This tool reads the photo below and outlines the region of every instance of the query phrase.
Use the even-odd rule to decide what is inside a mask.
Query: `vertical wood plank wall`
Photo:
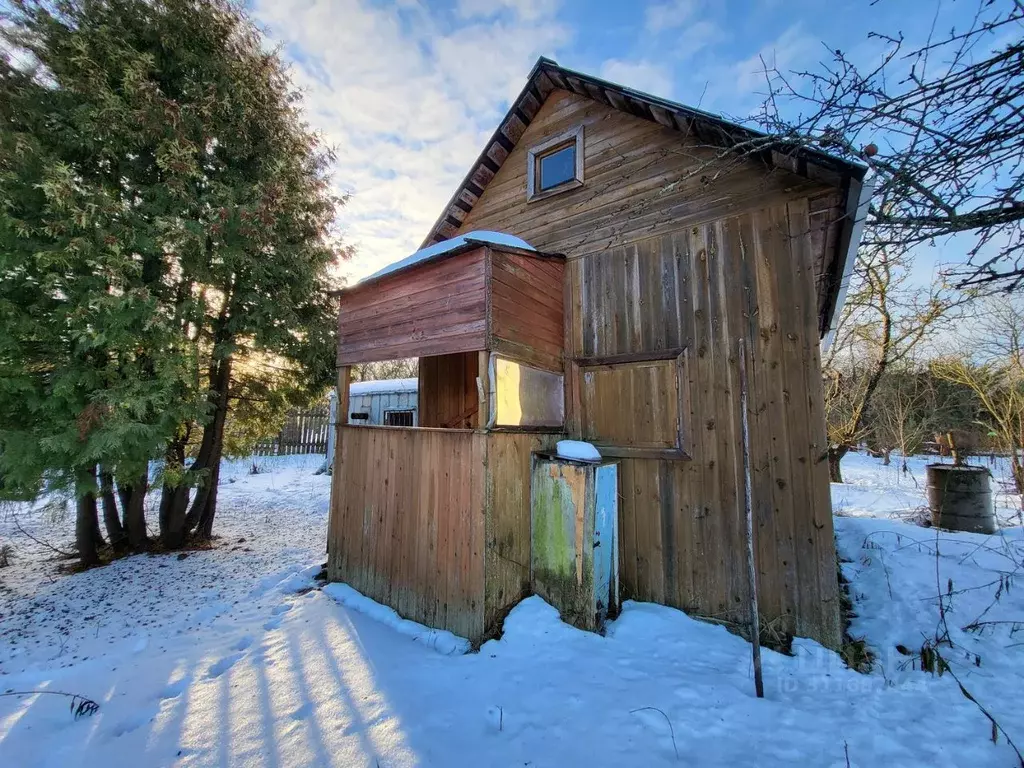
[[[406,428],[340,426],[335,463],[328,549],[328,575],[331,580],[343,581],[370,598],[395,609],[401,616],[475,640],[483,634],[485,476],[486,434],[469,431],[421,430]]]
[[[426,427],[449,428],[473,428],[476,424],[476,415],[479,409],[479,396],[476,381],[478,373],[479,355],[476,351],[457,354],[421,357],[419,363],[419,425]]]
[[[509,433],[488,433],[488,457],[487,514],[485,524],[486,555],[484,610],[484,625],[488,634],[497,633],[507,611],[530,592],[531,518],[530,501],[531,459],[533,451],[553,449],[563,434]]]
[[[572,354],[588,356],[686,346],[689,360],[686,388],[690,412],[683,417],[692,461],[625,459],[621,460],[621,564],[624,591],[638,599],[654,601],[725,619],[742,620],[748,591],[743,567],[742,489],[736,339],[743,334],[750,348],[751,450],[760,607],[766,619],[780,620],[782,629],[835,645],[839,637],[838,598],[821,392],[816,310],[805,201],[793,201],[570,262],[570,281],[579,289],[579,308],[573,312]],[[595,401],[612,409],[629,402],[629,392],[605,391]],[[631,281],[614,279],[634,268],[649,275],[635,289]],[[625,311],[607,311],[608,303]]]
[[[333,581],[342,581],[407,618],[455,633],[478,643],[512,605],[524,596],[529,586],[530,509],[529,502],[531,451],[552,448],[561,435],[383,427],[340,426],[338,432],[328,538],[328,577]]]
[[[567,428],[580,435],[580,370],[572,359],[687,349],[685,439],[692,461],[630,458],[620,461],[621,576],[625,595],[679,607],[700,614],[742,621],[748,592],[744,564],[736,339],[746,335],[750,356],[752,462],[761,612],[784,629],[836,647],[840,641],[838,591],[827,467],[818,339],[818,288],[827,247],[833,247],[844,203],[830,187],[785,172],[736,163],[716,168],[715,179],[687,173],[708,159],[710,151],[687,142],[680,133],[610,108],[581,96],[558,90],[550,96],[464,221],[460,233],[476,229],[500,230],[523,238],[539,249],[566,253],[565,333]],[[526,202],[526,153],[531,146],[582,123],[585,128],[585,183],[579,188],[535,202]],[[594,395],[609,408],[622,408],[635,393],[602,392]]]

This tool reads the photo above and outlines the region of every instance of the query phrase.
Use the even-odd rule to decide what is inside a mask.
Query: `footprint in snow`
[[[118,738],[134,731],[152,721],[159,711],[158,707],[152,706],[148,706],[143,708],[133,716],[121,721],[111,729],[111,738]]]
[[[157,698],[161,700],[173,699],[179,696],[187,687],[189,682],[187,676],[165,686],[158,695]]]
[[[306,720],[312,713],[312,705],[310,702],[306,702],[290,714],[290,717],[294,720]]]
[[[210,666],[207,675],[208,678],[214,678],[218,677],[228,670],[242,658],[243,654],[239,652],[233,653],[219,660]]]
[[[271,612],[272,616],[263,626],[264,630],[269,631],[279,628],[281,624],[285,614],[291,610],[291,606],[287,604],[277,605]]]
[[[253,637],[250,635],[245,635],[235,644],[234,649],[237,651],[244,651],[252,645],[253,641]]]

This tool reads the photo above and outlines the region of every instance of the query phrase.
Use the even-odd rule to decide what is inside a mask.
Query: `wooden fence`
[[[426,430],[378,427],[343,427],[333,478],[331,523],[328,547],[331,580],[342,580],[372,599],[394,608],[401,615],[429,626],[448,629],[466,638],[482,635],[482,602],[484,587],[484,508],[486,435],[470,431]]]
[[[259,443],[253,453],[258,456],[304,454],[316,453],[327,454],[330,424],[329,406],[324,404],[310,409],[293,411],[289,413],[281,430],[275,438]]]
[[[340,446],[335,458],[328,539],[328,577],[333,581],[343,581],[371,598],[396,610],[401,616],[479,642],[529,590],[530,517],[529,488],[532,451],[553,448],[561,434],[515,433],[485,433],[480,431],[343,425],[339,430]]]

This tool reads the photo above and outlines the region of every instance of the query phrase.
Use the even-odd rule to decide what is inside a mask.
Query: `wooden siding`
[[[406,428],[341,426],[334,468],[328,551],[328,578],[345,582],[368,597],[393,608],[404,617],[469,638],[479,639],[483,634],[485,461],[486,435],[469,431],[425,430]]]
[[[563,351],[563,289],[564,261],[560,259],[535,258],[493,250],[491,254],[489,289],[491,332],[490,348],[494,351],[547,370],[561,371]]]
[[[566,253],[565,334],[567,429],[574,437],[611,417],[585,414],[582,372],[596,357],[635,359],[686,350],[681,423],[690,460],[623,458],[620,465],[620,543],[622,584],[626,595],[726,619],[743,620],[748,590],[743,563],[742,493],[736,340],[744,334],[750,353],[752,459],[760,603],[766,621],[778,620],[781,628],[836,647],[841,638],[818,346],[820,274],[830,239],[834,238],[839,201],[832,188],[780,170],[728,163],[713,182],[683,177],[709,150],[687,146],[680,134],[574,94],[556,91],[547,101],[474,206],[460,230],[495,229],[522,237],[539,249]],[[525,156],[528,147],[581,122],[585,125],[585,185],[537,202],[526,203]],[[622,393],[593,390],[586,398],[606,409],[626,407]],[[643,420],[645,404],[633,398],[634,419]]]
[[[541,250],[566,254],[570,258],[604,252],[679,229],[762,207],[767,199],[815,198],[817,217],[812,222],[822,236],[814,238],[814,275],[822,275],[831,261],[838,233],[845,211],[834,187],[776,168],[770,171],[754,162],[712,162],[718,153],[689,139],[679,131],[631,115],[581,95],[562,90],[552,92],[464,220],[457,233],[486,229],[516,234]],[[585,185],[541,200],[526,202],[527,153],[530,147],[580,124],[585,126]],[[618,278],[643,280],[642,274],[622,272]],[[692,170],[710,162],[715,166],[690,177]]]
[[[581,419],[583,439],[598,444],[637,448],[668,449],[678,447],[679,406],[681,401],[679,375],[680,368],[674,359],[587,367],[581,367]]]
[[[840,636],[834,545],[828,481],[813,277],[805,201],[792,201],[694,228],[638,246],[653,256],[647,264],[690,311],[661,315],[667,343],[687,347],[686,388],[688,412],[682,415],[691,461],[622,459],[620,523],[623,589],[628,595],[722,618],[742,621],[748,592],[743,569],[742,485],[735,339],[744,334],[750,349],[752,463],[760,605],[766,620],[780,620],[781,628],[835,646]],[[570,263],[572,285],[595,281],[606,287],[634,318],[640,318],[639,334],[618,342],[616,323],[588,323],[594,335],[587,337],[588,315],[573,313],[571,350],[583,351],[589,344],[610,354],[632,351],[631,341],[648,338],[659,318],[635,306],[658,300],[649,293],[610,279],[607,270],[615,261],[599,255]],[[638,402],[629,405],[621,383],[608,378],[606,389],[597,381],[583,387],[582,401],[613,412],[602,418],[615,419],[614,412],[632,406],[634,419],[662,419],[670,410]],[[654,440],[661,432],[653,425],[647,433]],[[583,426],[591,422],[584,406]]]
[[[479,397],[477,385],[479,355],[475,352],[448,355],[424,357],[419,360],[419,405],[420,425],[426,427],[451,428],[470,428],[475,427],[479,408]]]
[[[480,642],[489,626],[524,595],[529,583],[529,483],[531,450],[551,448],[560,435],[378,427],[339,426],[328,537],[328,577],[334,581],[342,581],[407,618]]]
[[[421,356],[447,354],[484,349],[486,337],[485,263],[486,249],[482,247],[473,251],[416,267],[342,293],[340,299],[338,365]]]
[[[488,455],[487,514],[485,524],[486,556],[484,605],[484,622],[488,634],[496,634],[508,610],[530,593],[530,548],[531,544],[530,499],[531,456],[534,451],[553,449],[563,434],[534,434],[493,432],[488,435]]]

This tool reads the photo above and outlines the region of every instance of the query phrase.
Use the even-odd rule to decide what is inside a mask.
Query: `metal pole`
[[[741,424],[744,478],[745,530],[747,553],[747,567],[750,596],[749,604],[750,612],[750,627],[756,697],[763,698],[764,694],[760,650],[758,605],[752,508],[752,483],[750,465],[750,443],[749,439],[747,370],[744,338],[738,339],[738,355],[741,409]]]

